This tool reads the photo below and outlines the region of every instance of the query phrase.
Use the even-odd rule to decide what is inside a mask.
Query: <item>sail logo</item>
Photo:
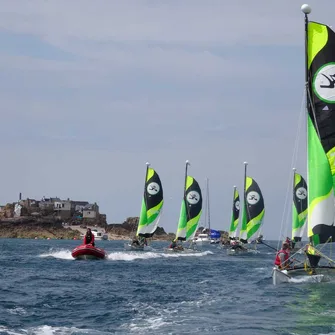
[[[254,205],[258,203],[260,199],[260,196],[258,192],[252,191],[248,193],[246,199],[247,197],[247,201],[250,205]]]
[[[312,86],[313,86],[313,90],[316,96],[321,100],[328,103],[335,103],[335,63],[328,63],[323,66],[315,73]]]
[[[240,203],[241,202],[237,201],[236,200],[235,205],[236,210],[240,210]]]
[[[155,195],[160,191],[160,187],[158,183],[154,182],[151,182],[147,187],[147,192],[151,195]]]
[[[299,187],[296,191],[296,197],[301,200],[303,200],[307,198],[307,192],[306,188],[302,187]]]
[[[187,194],[186,199],[189,204],[194,205],[198,203],[200,199],[200,194],[196,191],[192,191]]]

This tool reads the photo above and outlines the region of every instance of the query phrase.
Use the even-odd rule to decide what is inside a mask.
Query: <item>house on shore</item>
[[[20,199],[17,203],[9,204],[5,206],[0,206],[0,218],[16,218],[24,216],[44,217],[48,216],[48,217],[52,216],[70,224],[88,224],[107,225],[106,219],[106,215],[100,214],[99,207],[96,202],[91,204],[87,201],[75,201],[68,198],[64,200],[57,197],[44,197],[40,200],[37,200],[28,198],[24,200]]]

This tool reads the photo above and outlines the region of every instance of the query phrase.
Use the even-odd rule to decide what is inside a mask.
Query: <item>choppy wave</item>
[[[104,261],[72,261],[71,250],[77,245],[78,241],[34,241],[34,248],[30,248],[31,241],[7,240],[5,252],[0,254],[1,283],[0,306],[0,335],[63,335],[148,334],[215,334],[243,335],[247,334],[268,335],[334,335],[334,318],[335,302],[333,298],[334,283],[312,283],[305,279],[273,287],[271,273],[275,255],[263,246],[259,247],[260,253],[243,257],[227,256],[226,250],[211,245],[196,253],[164,253],[164,243],[158,242],[148,252],[124,251],[124,242],[112,241],[99,241],[99,246],[105,249],[110,257]]]

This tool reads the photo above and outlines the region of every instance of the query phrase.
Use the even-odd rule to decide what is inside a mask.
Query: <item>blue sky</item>
[[[2,158],[2,180],[0,203],[16,201],[20,191],[26,197],[56,196],[78,200],[97,201],[110,223],[123,221],[127,216],[139,216],[146,160],[150,162],[162,178],[165,197],[164,214],[160,223],[169,233],[176,230],[183,188],[184,163],[187,158],[191,161],[190,173],[205,188],[205,177],[210,178],[211,220],[213,228],[228,229],[233,188],[236,184],[241,192],[243,181],[244,161],[249,161],[249,175],[255,178],[263,191],[266,208],[263,230],[266,237],[275,239],[279,237],[287,191],[293,164],[305,176],[305,158],[304,133],[300,136],[298,156],[292,164],[292,158],[304,86],[303,15],[300,10],[301,2],[289,0],[278,2],[261,0],[249,1],[208,0],[114,1],[65,0],[24,2],[4,0],[0,10],[0,96],[2,104],[2,130],[0,134]],[[333,25],[335,4],[332,0],[314,1],[309,2],[313,9],[310,19]],[[289,226],[289,216],[285,216],[284,232]]]

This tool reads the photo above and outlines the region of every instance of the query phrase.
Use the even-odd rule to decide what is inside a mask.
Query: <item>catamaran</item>
[[[322,251],[328,243],[334,242],[335,236],[334,218],[335,214],[334,202],[335,180],[335,50],[335,32],[329,27],[320,23],[309,21],[308,16],[312,8],[306,4],[301,7],[305,17],[305,68],[307,124],[307,158],[308,204],[307,214],[308,220],[308,235],[310,242],[303,248],[306,256],[305,261],[288,268],[273,268],[273,285],[289,281],[295,276],[308,275],[316,282],[328,280],[330,275],[335,275],[335,262]]]
[[[138,250],[142,251],[147,244],[147,240],[145,239],[152,237],[157,229],[163,206],[163,190],[160,178],[156,171],[150,167],[150,163],[146,162],[146,171],[144,187],[144,191],[141,210],[139,221],[135,238],[131,241],[125,244],[125,250]]]
[[[265,213],[264,200],[262,193],[256,181],[252,178],[247,176],[247,167],[248,163],[244,162],[245,167],[244,176],[244,200],[242,214],[242,224],[240,234],[240,241],[232,240],[232,247],[226,250],[228,255],[234,255],[247,252],[252,253],[257,253],[256,249],[251,249],[243,246],[240,242],[247,244],[252,238],[256,238],[256,234],[260,232],[259,231],[263,222],[264,217]],[[236,232],[237,220],[239,219],[235,219],[233,227],[233,232]]]
[[[185,169],[185,174],[184,191],[180,214],[177,230],[176,237],[171,246],[165,250],[171,252],[194,252],[194,250],[189,248],[184,248],[181,243],[188,241],[192,241],[198,226],[199,220],[201,216],[202,210],[202,194],[201,189],[197,181],[192,177],[188,175],[188,167],[190,164],[187,159]]]

